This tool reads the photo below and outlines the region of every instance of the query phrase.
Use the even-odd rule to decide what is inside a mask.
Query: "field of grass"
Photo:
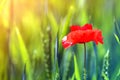
[[[120,0],[0,0],[0,80],[120,80],[120,37]],[[102,32],[104,44],[99,44],[97,45],[93,42],[86,43],[86,74],[84,71],[84,44],[77,44],[65,50],[62,45],[62,38],[70,32],[70,25],[83,25],[87,23],[92,24],[94,29],[100,29]]]

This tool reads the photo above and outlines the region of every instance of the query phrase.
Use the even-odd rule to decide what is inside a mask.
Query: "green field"
[[[0,0],[0,80],[120,80],[120,61],[119,63],[120,57],[120,0]],[[101,30],[103,37],[104,44],[99,44],[97,45],[93,42],[86,43],[86,68],[84,69],[84,44],[76,44],[66,49],[63,48],[62,43],[62,38],[70,32],[70,25],[78,25],[82,26],[88,23],[93,25],[93,29],[97,29]],[[75,36],[78,37],[80,36]]]

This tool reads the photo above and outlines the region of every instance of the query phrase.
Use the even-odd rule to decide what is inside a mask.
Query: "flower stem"
[[[87,76],[86,69],[86,44],[84,42],[84,69],[83,76],[83,80],[86,80]]]

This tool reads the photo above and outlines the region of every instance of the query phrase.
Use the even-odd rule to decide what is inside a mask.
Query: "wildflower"
[[[93,41],[97,44],[98,44],[98,42],[102,44],[103,44],[103,40],[102,33],[100,30],[96,29],[92,29],[92,25],[90,24],[86,24],[82,27],[75,25],[71,26],[70,28],[71,32],[66,36],[64,36],[62,40],[62,44],[64,48],[67,48],[78,43],[80,43],[80,44],[88,42]]]

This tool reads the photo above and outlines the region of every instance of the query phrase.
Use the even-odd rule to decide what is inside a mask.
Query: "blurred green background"
[[[61,40],[69,31],[70,25],[83,25],[90,22],[93,26],[93,28],[97,28],[101,30],[104,37],[104,44],[95,45],[95,43],[91,42],[87,43],[87,80],[120,80],[120,23],[120,0],[0,0],[0,80],[83,80],[83,71],[84,53],[82,44],[78,44],[68,49],[63,49],[61,42]]]

